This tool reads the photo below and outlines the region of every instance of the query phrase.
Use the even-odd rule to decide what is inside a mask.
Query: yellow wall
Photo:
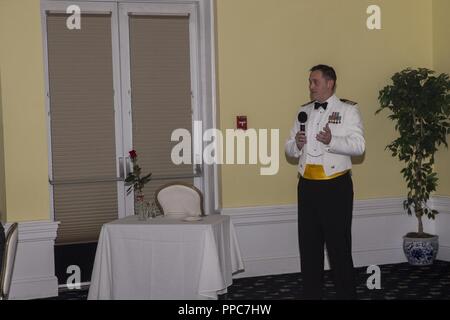
[[[395,136],[392,122],[386,119],[387,114],[373,115],[378,107],[378,91],[388,84],[392,75],[406,67],[432,67],[432,10],[431,1],[415,0],[378,1],[346,0],[335,1],[327,0],[284,0],[280,1],[262,0],[217,0],[218,69],[221,128],[233,128],[236,115],[248,115],[250,128],[280,128],[280,145],[283,146],[300,105],[309,101],[308,88],[308,69],[315,64],[324,63],[334,66],[338,75],[338,96],[356,101],[360,106],[366,130],[367,150],[364,162],[354,167],[355,198],[361,199],[405,196],[406,190],[400,173],[401,163],[394,159],[383,149]],[[226,165],[222,169],[223,207],[230,207],[287,204],[296,203],[296,167],[286,162],[283,149],[280,147],[280,170],[278,175],[270,177],[259,175],[257,166]],[[369,31],[366,27],[366,8],[372,4],[380,4],[382,12],[382,31]]]
[[[450,75],[450,20],[448,15],[450,14],[450,0],[433,0],[433,61],[434,67],[437,72],[444,72]],[[450,153],[449,149],[441,148],[436,157],[436,167],[439,179],[439,186],[436,193],[439,195],[450,195],[450,172],[449,168],[450,160]],[[448,136],[448,142],[450,145],[450,136]]]
[[[217,70],[221,129],[234,128],[236,115],[248,115],[250,128],[280,128],[280,170],[276,176],[259,176],[259,166],[226,165],[221,168],[223,207],[229,207],[289,204],[296,203],[296,167],[286,162],[283,146],[299,105],[309,101],[307,84],[308,69],[317,63],[333,64],[338,73],[338,96],[359,102],[366,129],[367,149],[365,160],[354,167],[355,198],[361,199],[405,196],[406,190],[400,173],[401,165],[383,149],[396,136],[392,124],[386,117],[386,113],[376,116],[378,91],[388,84],[392,74],[406,67],[434,67],[450,72],[448,32],[449,28],[445,15],[450,9],[448,0],[339,0],[217,0]],[[39,0],[0,0],[0,71],[1,97],[0,104],[3,141],[0,145],[0,163],[4,159],[4,177],[0,176],[0,212],[6,211],[8,221],[49,219],[47,132]],[[450,194],[450,175],[445,164],[449,163],[448,150],[439,154],[437,167],[441,175],[439,194]],[[382,9],[382,31],[369,31],[366,27],[366,7],[377,3]]]
[[[8,221],[40,220],[49,219],[48,164],[47,137],[47,128],[45,110],[42,41],[40,14],[40,2],[36,0],[0,0],[0,62],[2,94],[3,142],[5,177],[6,213]]]

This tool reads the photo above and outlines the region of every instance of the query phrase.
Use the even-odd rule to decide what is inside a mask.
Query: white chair
[[[204,216],[203,201],[203,196],[200,190],[194,186],[183,182],[176,182],[164,185],[155,192],[155,201],[162,214],[168,217],[179,217],[188,216],[193,217],[200,216]]]
[[[3,258],[3,263],[1,271],[0,286],[0,300],[7,300],[9,296],[15,260],[17,248],[18,240],[18,223],[13,223],[8,230],[6,236],[6,241],[4,253]]]

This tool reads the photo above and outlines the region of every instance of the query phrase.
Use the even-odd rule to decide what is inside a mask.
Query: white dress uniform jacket
[[[352,168],[351,156],[358,156],[363,154],[365,150],[365,143],[362,119],[357,104],[347,100],[341,100],[334,95],[327,100],[328,104],[327,108],[320,118],[319,126],[321,132],[328,122],[332,137],[330,144],[326,145],[318,141],[319,152],[310,150],[310,154],[318,153],[322,155],[321,163],[327,176]],[[300,131],[300,123],[297,116],[285,145],[285,151],[288,156],[295,158],[299,158],[298,171],[303,177],[308,158],[311,159],[308,155],[308,149],[314,144],[308,139],[302,150],[298,149],[295,139],[297,132]],[[307,138],[311,130],[316,130],[310,120],[310,116],[314,110],[314,101],[301,106],[297,114],[303,111],[308,115],[308,119],[305,124],[305,133]]]

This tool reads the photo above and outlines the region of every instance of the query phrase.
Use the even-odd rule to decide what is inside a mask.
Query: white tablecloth
[[[243,269],[244,267],[234,228],[229,216],[217,215],[205,216],[202,221],[190,222],[160,216],[146,221],[138,221],[137,216],[130,216],[103,225],[99,238],[89,292],[88,299],[217,299],[217,295],[224,293],[232,283],[232,273]]]

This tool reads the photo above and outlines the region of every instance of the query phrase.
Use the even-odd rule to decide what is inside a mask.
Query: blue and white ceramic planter
[[[413,238],[404,236],[403,246],[403,250],[409,263],[415,266],[420,266],[431,265],[434,261],[438,252],[438,236],[434,236],[430,238]]]

